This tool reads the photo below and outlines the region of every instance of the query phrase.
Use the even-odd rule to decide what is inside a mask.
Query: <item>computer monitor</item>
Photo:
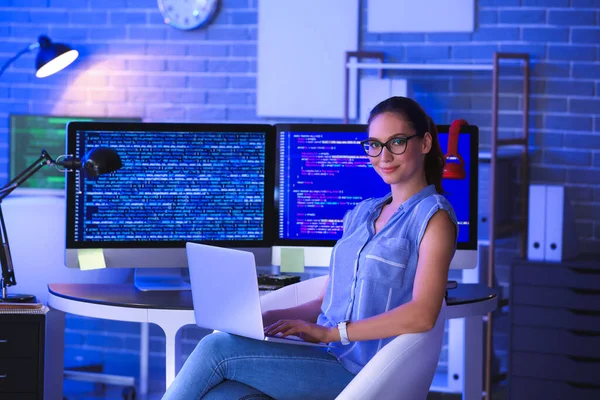
[[[114,173],[100,176],[96,181],[83,180],[78,173],[68,174],[66,188],[67,217],[66,226],[66,267],[80,267],[78,255],[82,249],[102,249],[107,268],[188,268],[185,245],[187,241],[237,248],[263,249],[269,257],[272,244],[275,137],[273,126],[254,124],[194,124],[74,122],[68,124],[68,153],[80,157],[93,148],[104,146],[114,148],[122,159],[123,167]]]
[[[272,263],[279,266],[281,247],[304,247],[306,266],[329,266],[332,247],[342,234],[342,223],[344,214],[364,199],[385,196],[391,189],[376,174],[359,143],[368,136],[366,125],[310,125],[288,124],[276,126],[278,145],[276,188],[276,237],[272,259]],[[463,126],[458,141],[458,153],[463,158],[465,175],[463,179],[443,178],[444,194],[455,209],[459,226],[457,249],[450,268],[459,269],[475,268],[477,263],[477,194],[478,130],[476,126]],[[438,126],[440,142],[444,154],[448,153],[449,125]],[[450,156],[447,162],[452,163],[459,161],[458,157]]]
[[[40,157],[43,148],[54,158],[65,154],[66,140],[66,126],[69,121],[103,121],[126,122],[137,122],[142,120],[136,117],[129,118],[62,116],[10,114],[9,157],[9,179],[12,179],[29,166]],[[43,168],[22,184],[15,192],[25,194],[43,194],[64,195],[65,185],[65,175],[52,168]]]

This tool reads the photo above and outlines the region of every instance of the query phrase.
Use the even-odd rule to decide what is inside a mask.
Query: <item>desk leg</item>
[[[465,322],[464,339],[465,337],[464,356],[463,391],[463,398],[466,400],[481,400],[483,391],[483,368],[484,364],[483,353],[483,317],[479,315],[464,318]]]
[[[166,357],[166,382],[165,391],[173,381],[177,372],[178,360],[181,355],[181,342],[179,339],[179,327],[173,328],[167,328],[163,326],[163,330],[165,331],[166,347],[165,351]]]
[[[139,394],[141,399],[146,399],[148,395],[148,387],[149,359],[149,323],[143,321],[140,325],[140,367]]]
[[[180,330],[183,325],[172,324],[167,321],[157,321],[155,317],[154,322],[162,329],[165,334],[165,342],[166,348],[165,347],[166,364],[166,384],[165,389],[166,391],[173,381],[178,370],[179,363],[178,361],[181,356],[181,349]]]
[[[65,312],[50,308],[46,316],[46,331],[45,354],[44,400],[62,400],[63,396],[64,370],[64,345],[65,323]]]
[[[157,324],[164,332],[166,345],[165,351],[166,357],[166,384],[165,391],[170,386],[174,379],[180,365],[181,351],[180,329],[184,326],[196,323],[195,322],[193,311],[189,310],[149,310],[148,315],[148,322]]]
[[[465,369],[465,318],[454,318],[448,320],[448,378],[447,386],[450,391],[454,393],[464,393],[464,376],[463,376]]]
[[[472,316],[470,317],[453,319],[449,319],[448,347],[448,388],[453,392],[462,392],[464,400],[481,400],[483,389],[483,321],[481,315]]]

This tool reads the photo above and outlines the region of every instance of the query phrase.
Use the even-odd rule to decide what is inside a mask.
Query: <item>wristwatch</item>
[[[350,343],[347,332],[347,323],[350,321],[342,321],[337,324],[338,330],[339,331],[342,345],[346,345],[350,344]]]

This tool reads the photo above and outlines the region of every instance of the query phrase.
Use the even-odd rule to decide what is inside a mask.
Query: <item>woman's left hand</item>
[[[294,335],[299,337],[306,341],[317,343],[321,342],[326,343],[335,341],[335,339],[331,328],[324,327],[319,325],[301,320],[280,320],[265,328],[265,334],[269,336],[274,336],[280,333],[284,337],[290,335]]]

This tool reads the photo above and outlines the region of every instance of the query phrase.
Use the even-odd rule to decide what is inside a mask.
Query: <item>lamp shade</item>
[[[459,137],[461,126],[467,126],[468,122],[463,119],[459,119],[453,121],[450,127],[448,139],[447,151],[445,155],[445,163],[443,171],[443,179],[466,179],[466,173],[464,160],[459,153],[458,148]]]
[[[43,78],[51,75],[63,69],[72,63],[79,55],[78,51],[72,49],[67,45],[60,43],[53,43],[46,35],[42,35],[38,38],[39,46],[39,51],[36,60],[36,76],[39,78]]]
[[[100,175],[110,173],[122,168],[123,165],[120,157],[114,149],[106,147],[98,147],[89,151],[82,157],[81,162],[83,173],[86,178],[94,178]]]

